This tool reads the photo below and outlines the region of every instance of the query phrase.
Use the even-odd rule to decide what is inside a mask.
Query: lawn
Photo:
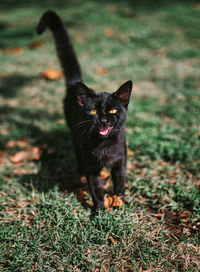
[[[200,4],[194,1],[130,1],[106,1],[60,0],[46,1],[4,0],[0,4],[0,182],[0,272],[27,271],[149,271],[185,271],[199,271],[200,263],[200,135]],[[76,163],[69,130],[65,123],[63,111],[63,99],[65,95],[65,83],[62,77],[52,80],[46,78],[43,73],[50,68],[60,70],[50,31],[41,36],[36,36],[35,27],[42,13],[49,8],[55,9],[61,16],[67,25],[81,64],[85,83],[97,91],[115,91],[125,80],[133,80],[134,84],[126,125],[128,152],[126,196],[127,204],[117,209],[112,208],[94,217],[90,217],[92,202],[84,177],[80,181],[76,174]],[[109,169],[102,172],[103,184],[108,199],[112,192],[112,185]]]

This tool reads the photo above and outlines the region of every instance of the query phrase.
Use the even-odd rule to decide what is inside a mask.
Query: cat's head
[[[84,120],[90,120],[89,123],[91,124],[90,129],[92,133],[97,135],[102,138],[106,138],[112,135],[117,134],[125,122],[127,109],[129,102],[132,89],[132,81],[127,81],[116,91],[113,93],[101,92],[103,93],[96,93],[92,90],[82,83],[78,82],[76,84],[77,97],[77,101],[82,110],[82,114],[84,115]]]

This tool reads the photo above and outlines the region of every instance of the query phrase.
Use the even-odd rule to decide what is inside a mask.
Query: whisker
[[[72,129],[82,124],[89,123],[89,122],[93,122],[93,120],[84,120],[86,121],[82,121],[76,124],[72,127]]]

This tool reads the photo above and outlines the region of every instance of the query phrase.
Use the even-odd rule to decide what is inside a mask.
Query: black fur
[[[103,167],[107,167],[111,168],[114,187],[114,194],[124,199],[124,195],[126,176],[126,148],[124,124],[125,124],[127,110],[132,88],[132,81],[125,82],[118,90],[111,94],[106,92],[96,93],[91,89],[84,85],[82,80],[81,73],[77,58],[70,41],[68,33],[62,21],[54,11],[48,11],[43,14],[37,28],[37,33],[42,34],[48,26],[51,30],[55,39],[58,56],[64,71],[67,82],[67,94],[64,103],[64,108],[67,122],[72,132],[74,146],[76,153],[79,166],[79,173],[86,175],[89,187],[92,195],[94,206],[94,210],[100,209],[104,209],[104,195],[101,184],[100,172]]]

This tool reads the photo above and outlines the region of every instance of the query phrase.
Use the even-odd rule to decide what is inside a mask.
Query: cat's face
[[[83,119],[86,121],[88,120],[90,133],[94,134],[102,138],[106,138],[112,135],[117,134],[124,123],[126,118],[127,107],[128,105],[132,88],[132,82],[128,81],[121,86],[117,91],[111,94],[106,92],[96,94],[95,92],[87,87],[82,83],[77,83],[77,100],[82,110],[84,117]]]

